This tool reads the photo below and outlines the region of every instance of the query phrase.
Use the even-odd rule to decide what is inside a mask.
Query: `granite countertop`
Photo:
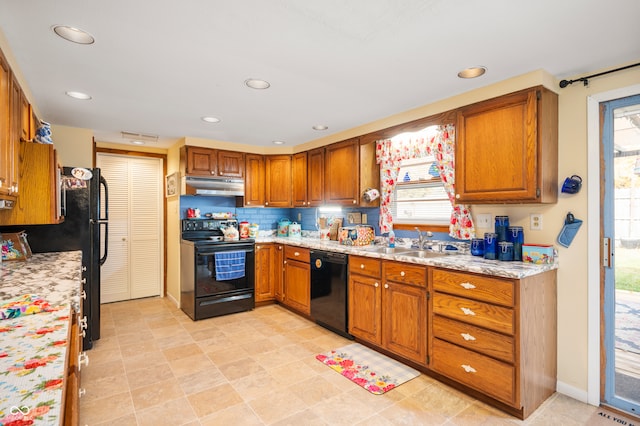
[[[355,255],[433,266],[508,278],[520,279],[557,269],[559,263],[547,264],[536,264],[521,262],[509,262],[494,260],[489,260],[468,254],[443,254],[442,256],[422,258],[415,256],[409,256],[402,253],[388,254],[372,251],[374,246],[352,246],[342,245],[335,241],[320,240],[319,238],[292,238],[261,236],[256,239],[256,243],[267,243],[271,242],[297,246],[313,249],[332,251]]]
[[[64,392],[71,315],[80,307],[82,251],[36,254],[26,261],[1,262],[0,271],[0,307],[29,295],[30,300],[45,301],[46,310],[31,315],[24,313],[12,319],[0,320],[0,424],[20,424],[49,425],[62,423],[64,410],[62,404]],[[5,314],[8,308],[2,308]]]

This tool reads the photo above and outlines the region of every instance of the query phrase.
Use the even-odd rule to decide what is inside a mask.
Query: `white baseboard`
[[[563,394],[581,402],[588,404],[588,391],[580,389],[562,382],[558,381],[556,385],[556,392]]]
[[[179,303],[171,294],[167,293],[166,296],[169,299],[174,303],[177,308],[181,307],[180,306]]]

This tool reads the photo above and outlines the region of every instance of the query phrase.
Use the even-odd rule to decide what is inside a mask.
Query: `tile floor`
[[[82,386],[87,390],[80,403],[80,425],[186,425],[190,426],[227,425],[488,425],[515,424],[538,425],[584,425],[597,408],[556,393],[524,423],[423,375],[383,395],[374,395],[355,385],[315,359],[315,355],[351,342],[277,305],[262,307],[248,312],[193,322],[168,299],[153,298],[102,305],[102,337],[89,353],[90,364],[81,371]]]

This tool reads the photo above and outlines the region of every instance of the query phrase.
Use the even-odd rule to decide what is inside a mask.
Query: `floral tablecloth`
[[[67,339],[69,330],[70,306],[66,305],[56,312],[42,312],[37,314],[23,316],[9,320],[0,321],[0,425],[5,426],[40,424],[52,425],[60,422],[67,348]]]

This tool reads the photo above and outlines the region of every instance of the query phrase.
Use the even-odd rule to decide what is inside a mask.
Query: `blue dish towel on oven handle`
[[[214,253],[215,261],[215,269],[216,279],[219,281],[238,279],[245,276],[245,263],[246,255],[245,251],[230,251],[226,252],[220,252]]]

